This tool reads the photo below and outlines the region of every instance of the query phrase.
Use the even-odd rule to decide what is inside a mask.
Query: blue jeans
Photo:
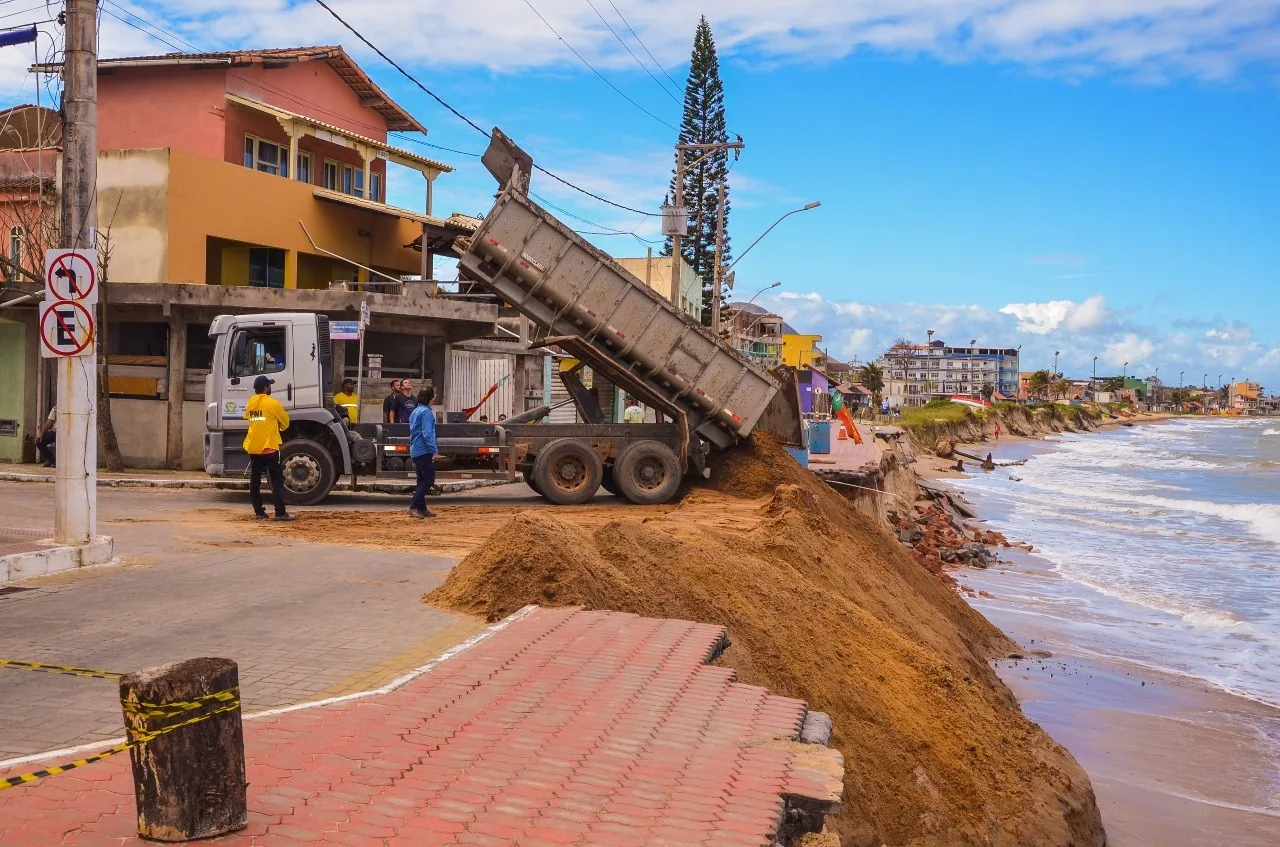
[[[426,510],[425,497],[434,484],[435,480],[435,464],[432,453],[412,457],[416,471],[417,477],[416,485],[410,505],[410,509]]]

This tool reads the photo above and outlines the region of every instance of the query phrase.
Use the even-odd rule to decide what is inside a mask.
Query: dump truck
[[[539,494],[559,505],[587,503],[601,487],[636,504],[664,503],[675,496],[686,473],[706,475],[709,451],[728,449],[763,424],[791,444],[800,439],[801,423],[795,379],[766,372],[528,198],[527,187],[532,161],[497,129],[483,161],[502,186],[493,208],[472,235],[456,240],[460,278],[528,317],[534,329],[530,346],[555,348],[576,362],[559,373],[581,423],[549,423],[547,405],[496,423],[438,422],[439,474],[490,475],[515,480],[518,473]],[[206,384],[205,470],[216,477],[244,473],[249,459],[240,446],[247,425],[243,413],[257,375],[275,379],[275,395],[289,411],[292,420],[281,449],[287,502],[302,505],[319,503],[341,477],[411,478],[407,424],[350,423],[332,401],[331,344],[327,317],[309,312],[219,316],[209,327],[216,349]],[[657,423],[611,424],[581,376],[587,366],[656,412]]]

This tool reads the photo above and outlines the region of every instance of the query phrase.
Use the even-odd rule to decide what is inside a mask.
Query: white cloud
[[[729,59],[810,62],[843,57],[862,47],[908,56],[928,54],[949,62],[976,61],[1011,62],[1078,75],[1119,69],[1147,81],[1178,75],[1215,79],[1226,78],[1247,63],[1276,61],[1274,31],[1280,0],[858,0],[705,0],[697,5],[678,0],[619,0],[617,8],[668,70],[687,62],[697,15],[705,13],[713,25],[722,57]],[[418,0],[329,0],[336,11],[385,50],[420,67],[487,67],[505,71],[553,65],[578,67],[577,60],[522,0],[482,0],[472,4],[423,3]],[[181,5],[153,0],[121,0],[120,4],[203,49],[295,44],[303,32],[307,43],[343,43],[355,49],[355,39],[315,3],[278,0],[189,0]],[[595,65],[641,73],[634,61],[588,4],[575,0],[539,0],[536,7],[561,36]],[[138,49],[142,34],[103,33],[103,53],[118,56]],[[638,55],[647,58],[609,4],[595,6]],[[174,49],[153,40],[147,49],[157,51]],[[124,28],[105,15],[103,27]]]
[[[1138,368],[1147,366],[1147,360],[1155,350],[1155,346],[1150,339],[1140,337],[1133,333],[1128,333],[1121,338],[1106,345],[1102,358],[1113,365],[1119,366],[1127,362],[1132,369],[1129,373],[1137,372]]]
[[[1068,300],[1051,301],[1043,303],[1011,303],[1001,308],[999,312],[1018,318],[1018,331],[1042,335],[1046,335],[1061,327],[1074,332],[1092,329],[1103,323],[1110,315],[1103,296],[1095,295],[1080,303]]]

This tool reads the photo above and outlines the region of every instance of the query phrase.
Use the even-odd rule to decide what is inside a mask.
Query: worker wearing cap
[[[271,396],[271,386],[274,381],[266,376],[258,376],[254,383],[255,394],[246,405],[245,416],[249,421],[249,428],[242,446],[250,458],[250,496],[256,519],[267,519],[261,492],[261,479],[264,471],[269,478],[274,501],[275,512],[274,519],[280,521],[291,521],[295,518],[287,513],[284,498],[284,484],[280,452],[282,441],[281,434],[290,424],[289,416],[281,404]]]
[[[354,424],[359,423],[359,399],[355,392],[355,380],[346,377],[342,382],[341,391],[334,394],[334,403],[336,407],[346,409],[349,423]]]

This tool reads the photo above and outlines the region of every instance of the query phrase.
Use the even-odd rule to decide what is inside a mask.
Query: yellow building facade
[[[783,364],[795,368],[800,368],[814,365],[826,356],[818,349],[817,345],[822,339],[822,335],[812,334],[784,333],[783,338],[782,356]]]

